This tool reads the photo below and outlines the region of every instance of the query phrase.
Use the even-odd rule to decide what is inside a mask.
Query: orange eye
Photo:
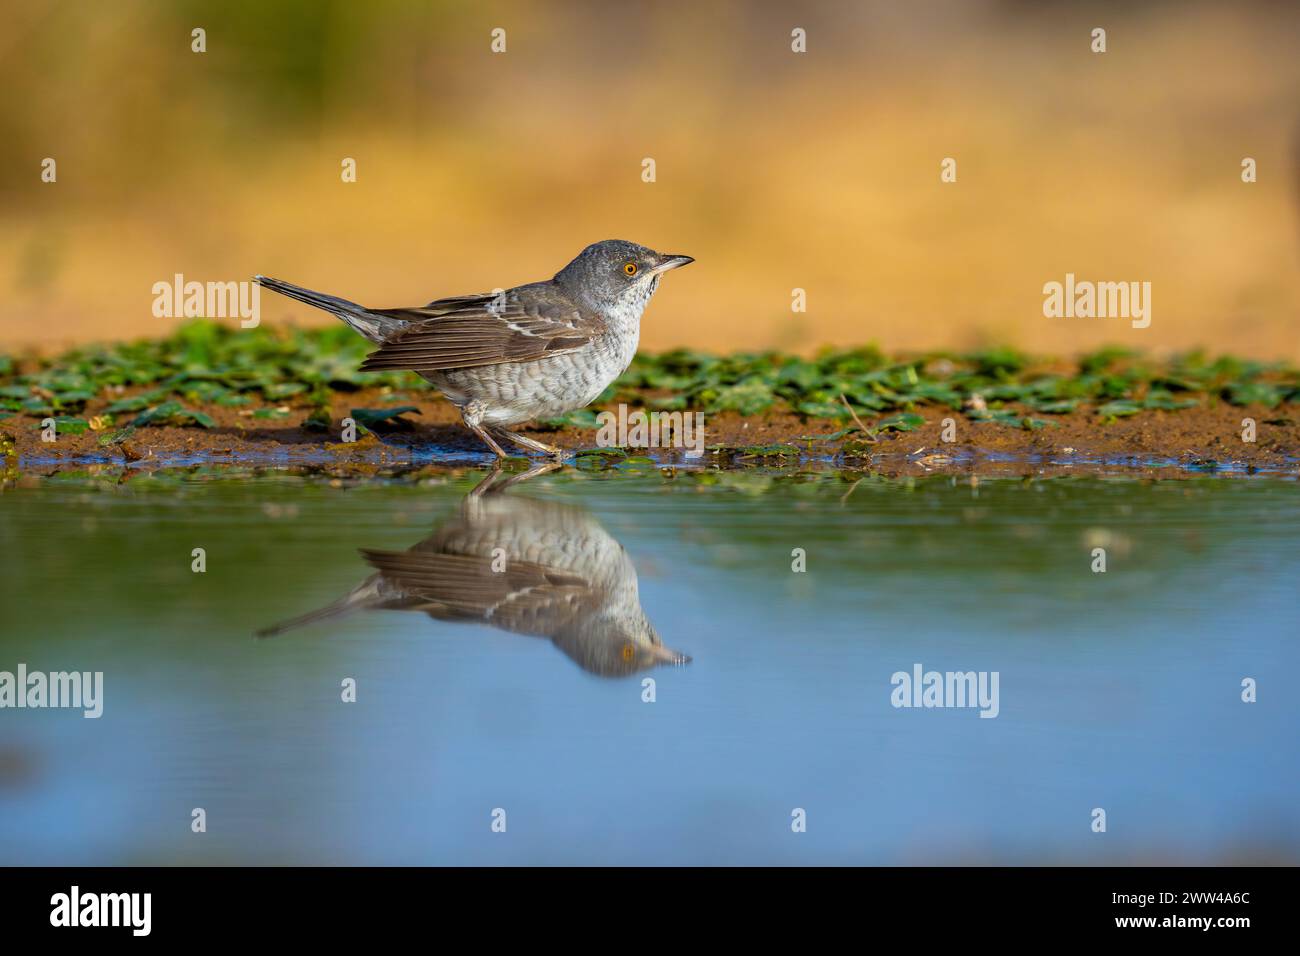
[[[623,270],[626,275],[630,277],[636,275],[638,271],[637,265],[633,262],[628,262],[623,265]]]

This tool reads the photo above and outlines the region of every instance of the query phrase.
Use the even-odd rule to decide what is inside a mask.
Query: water
[[[663,477],[652,469],[640,475],[551,474],[467,500],[482,472],[361,483],[272,475],[43,479],[0,493],[0,669],[104,671],[104,714],[96,721],[69,710],[0,710],[0,863],[93,864],[133,863],[713,863],[1300,862],[1299,672],[1300,484],[1277,478],[1168,481],[891,479],[747,472]],[[926,670],[999,672],[999,711],[893,708],[891,676],[918,663]],[[344,596],[384,566],[371,597],[424,610],[363,610],[258,640],[253,633]],[[508,593],[488,566],[498,547],[518,594],[492,615],[498,625],[559,635],[555,641],[465,620]],[[1241,702],[1245,677],[1258,680],[1258,703]],[[190,832],[193,808],[206,810],[207,833]],[[1093,808],[1107,811],[1107,833],[1091,832]],[[791,832],[793,809],[806,811],[807,833]],[[1095,547],[1106,548],[1107,572],[1091,571]],[[192,572],[193,548],[206,549],[206,573]],[[807,572],[792,573],[793,549],[804,549]],[[344,679],[356,680],[356,703],[342,702]],[[506,833],[491,832],[495,809],[505,810]]]

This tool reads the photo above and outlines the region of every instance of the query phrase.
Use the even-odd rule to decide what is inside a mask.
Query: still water
[[[103,671],[103,717],[56,709],[0,709],[0,863],[737,864],[1300,862],[1300,600],[1300,483],[1287,479],[896,480],[829,473],[681,473],[671,479],[650,468],[639,474],[554,473],[475,490],[483,471],[352,483],[278,473],[45,478],[0,493],[0,671]],[[997,674],[996,717],[970,707],[895,707],[894,675],[916,669]],[[1242,702],[1244,678],[1257,681],[1257,702]],[[206,833],[192,832],[193,809],[205,810]],[[1093,832],[1096,807],[1105,810],[1106,832]]]

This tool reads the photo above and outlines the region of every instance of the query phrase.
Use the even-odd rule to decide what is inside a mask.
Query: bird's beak
[[[681,665],[686,664],[691,662],[691,657],[660,644],[652,646],[651,651],[652,655],[657,662],[668,664]]]
[[[653,274],[660,274],[680,267],[691,263],[695,261],[692,257],[683,255],[672,255],[666,254],[660,256],[660,263],[652,270]]]

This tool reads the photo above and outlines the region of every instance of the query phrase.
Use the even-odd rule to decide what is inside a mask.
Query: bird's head
[[[629,620],[600,614],[552,637],[553,643],[586,671],[604,677],[621,677],[663,665],[683,665],[691,662],[691,657],[666,646],[644,614],[638,608]]]
[[[675,254],[662,254],[639,244],[622,240],[606,240],[589,246],[555,276],[555,281],[572,297],[603,311],[611,308],[644,305],[657,287],[661,276],[668,271],[693,262],[693,257]]]

